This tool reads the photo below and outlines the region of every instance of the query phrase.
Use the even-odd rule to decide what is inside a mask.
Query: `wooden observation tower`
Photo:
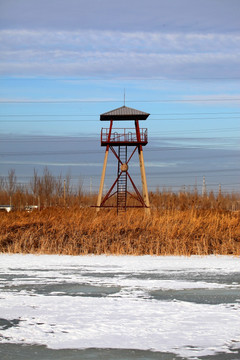
[[[110,121],[109,128],[102,128],[101,133],[101,145],[106,147],[105,155],[97,203],[97,212],[100,208],[113,207],[117,207],[117,212],[122,211],[126,211],[127,208],[134,207],[140,207],[145,208],[146,212],[150,213],[149,201],[147,185],[142,147],[148,144],[147,128],[139,128],[139,120],[146,120],[149,114],[135,109],[124,106],[100,115],[100,121]],[[103,198],[103,191],[109,148],[117,160],[117,177]],[[139,191],[129,173],[129,163],[136,151],[138,151],[142,185],[142,195]],[[128,121],[134,121],[134,128],[113,128],[113,121]],[[138,205],[130,205],[128,199],[129,197],[133,198]],[[130,193],[128,190],[128,182],[132,187],[135,193]],[[108,200],[114,197],[115,195],[114,206],[112,200],[110,206]]]

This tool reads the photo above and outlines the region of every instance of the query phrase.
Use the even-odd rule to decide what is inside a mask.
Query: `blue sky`
[[[15,168],[20,179],[31,175],[35,166],[41,174],[43,164],[47,164],[55,174],[65,173],[67,168],[76,177],[80,174],[89,184],[89,178],[94,176],[97,189],[104,150],[99,145],[99,133],[102,125],[99,120],[100,114],[123,105],[124,89],[126,93],[126,105],[150,113],[149,119],[142,124],[149,129],[149,143],[146,149],[146,163],[150,187],[162,186],[179,188],[184,185],[200,184],[204,175],[208,180],[209,188],[217,188],[219,182],[228,191],[239,191],[240,79],[240,26],[239,22],[240,0],[147,0],[135,1],[91,0],[87,1],[75,0],[0,0],[0,130],[1,136],[0,175],[6,176],[9,168]],[[71,158],[72,146],[78,143],[79,159]],[[29,154],[34,152],[36,135],[41,146],[29,162]],[[68,155],[63,161],[61,155],[61,140]],[[53,138],[58,140],[53,149],[49,140]],[[95,156],[88,153],[94,146]],[[87,145],[83,139],[91,139]],[[14,153],[22,154],[14,158]]]

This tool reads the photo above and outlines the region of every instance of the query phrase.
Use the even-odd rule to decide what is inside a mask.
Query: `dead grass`
[[[19,253],[56,254],[66,254],[70,255],[91,254],[172,255],[205,255],[209,254],[234,255],[240,255],[240,213],[218,209],[158,209],[152,210],[150,217],[146,216],[143,210],[131,210],[119,216],[112,210],[104,210],[97,214],[95,208],[81,208],[77,207],[63,208],[55,207],[29,213],[19,211],[0,214],[0,252]]]

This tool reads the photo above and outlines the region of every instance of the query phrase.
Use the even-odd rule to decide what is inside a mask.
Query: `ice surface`
[[[230,352],[240,348],[240,258],[224,256],[191,257],[111,256],[87,256],[7,255],[1,254],[0,259],[0,318],[4,319],[0,325],[0,342],[7,343],[41,344],[53,349],[109,348],[118,349],[133,349],[169,352],[182,356],[196,359],[201,356],[215,354],[219,352]],[[206,301],[196,300],[199,293],[206,297]],[[185,301],[176,300],[179,294],[185,294]],[[215,301],[207,302],[209,293]]]

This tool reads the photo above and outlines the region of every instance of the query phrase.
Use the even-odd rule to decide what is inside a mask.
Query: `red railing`
[[[134,128],[118,128],[112,129],[110,139],[109,138],[109,128],[102,128],[101,133],[101,143],[104,144],[109,144],[120,143],[125,144],[123,143],[130,144],[128,143],[137,144],[147,144],[148,140],[147,137],[148,137],[146,128],[141,128],[140,131],[140,142],[137,138],[136,129]]]

